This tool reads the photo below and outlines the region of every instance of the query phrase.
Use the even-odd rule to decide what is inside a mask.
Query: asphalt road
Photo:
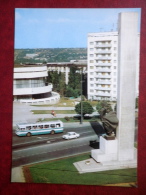
[[[28,137],[19,137],[14,134],[13,137],[13,144],[12,149],[13,147],[12,156],[12,167],[22,166],[23,165],[40,162],[50,160],[61,158],[69,156],[86,152],[90,152],[93,148],[93,144],[91,148],[91,144],[90,146],[91,141],[96,140],[98,144],[98,137],[97,133],[94,129],[99,128],[97,123],[93,123],[95,124],[90,124],[82,126],[79,126],[79,127],[75,129],[75,127],[65,128],[64,133],[57,134],[53,135],[44,135]],[[76,139],[70,140],[66,140],[62,139],[62,135],[67,133],[69,131],[74,131],[80,134],[80,137]],[[93,126],[95,126],[94,128],[93,130]]]

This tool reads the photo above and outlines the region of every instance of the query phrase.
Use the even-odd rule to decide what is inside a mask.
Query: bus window
[[[39,128],[42,129],[43,127],[43,125],[40,125]]]
[[[26,129],[27,130],[31,130],[31,126],[27,126]]]
[[[49,125],[44,125],[44,128],[49,128]]]
[[[57,125],[56,123],[56,127],[60,127],[60,126],[59,122]]]
[[[21,131],[24,131],[25,129],[26,128],[21,128]]]
[[[51,124],[50,126],[51,128],[55,128],[55,124]]]
[[[33,126],[33,129],[36,129],[37,127],[38,126]]]

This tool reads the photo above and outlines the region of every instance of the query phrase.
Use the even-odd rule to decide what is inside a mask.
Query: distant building
[[[72,62],[68,62],[54,63],[47,63],[47,67],[48,71],[57,71],[58,73],[61,72],[65,74],[65,81],[66,85],[68,84],[69,80],[70,68],[73,66],[75,66],[80,69],[81,67],[83,70],[83,72],[87,71],[87,61],[85,60],[80,60],[82,61],[78,60],[79,61],[75,60],[70,61]]]
[[[29,58],[33,58],[39,55],[37,54],[26,54],[26,57]]]
[[[39,65],[20,65],[19,67],[15,67],[14,69],[14,73],[13,90],[14,101],[24,102],[26,103],[45,102],[50,102],[57,101],[60,99],[60,95],[58,93],[54,92],[52,92],[52,87],[53,87],[51,83],[46,83],[46,77],[48,76],[47,71],[47,66]]]
[[[87,80],[88,86],[88,99],[97,100],[104,100],[115,101],[117,98],[117,86],[118,58],[118,32],[101,32],[99,33],[89,33],[88,36],[88,67],[88,82]],[[138,34],[138,38],[137,47],[137,59],[137,69],[136,96],[138,96],[138,88],[139,78],[138,80],[139,74],[139,36]]]

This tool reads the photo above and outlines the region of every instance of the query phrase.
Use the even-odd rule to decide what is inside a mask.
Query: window
[[[40,125],[39,128],[42,129],[43,127],[43,125]]]
[[[90,57],[93,57],[95,55],[91,54],[90,53]]]
[[[114,51],[115,50],[118,48],[114,47]]]
[[[90,66],[90,69],[94,69],[94,66]]]
[[[95,91],[91,89],[90,92],[94,92]]]
[[[31,126],[26,126],[26,130],[31,130]]]
[[[94,60],[90,60],[90,63],[94,63]]]
[[[50,126],[51,128],[55,128],[55,124],[51,124]]]
[[[44,128],[49,128],[49,125],[45,125]]]
[[[90,42],[90,45],[93,45],[94,43],[95,42]]]
[[[94,87],[94,84],[90,84],[91,87]]]
[[[90,48],[90,51],[93,51],[93,48]]]
[[[90,75],[93,75],[95,73],[91,72],[90,71]]]
[[[90,78],[90,81],[93,81],[93,78]]]

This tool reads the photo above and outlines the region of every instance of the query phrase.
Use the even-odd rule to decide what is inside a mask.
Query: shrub
[[[67,117],[64,117],[67,122],[68,120],[69,122],[70,118],[66,116]]]

